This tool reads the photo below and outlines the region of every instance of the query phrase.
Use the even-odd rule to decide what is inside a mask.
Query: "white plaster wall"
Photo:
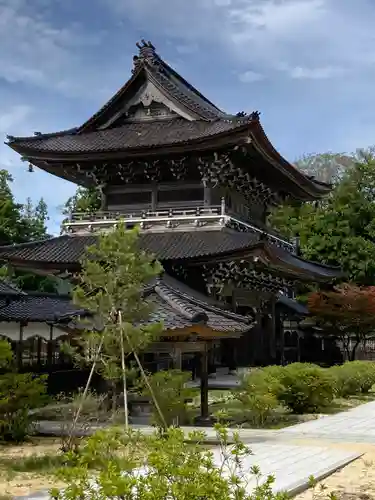
[[[23,327],[23,340],[36,336],[43,338],[48,341],[50,338],[50,325],[43,323],[29,323]],[[12,322],[0,322],[0,336],[6,337],[12,341],[19,341],[20,331],[20,324]],[[64,331],[57,328],[53,326],[53,340],[54,340],[63,335],[65,335]]]

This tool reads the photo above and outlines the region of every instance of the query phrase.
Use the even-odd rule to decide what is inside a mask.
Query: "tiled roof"
[[[196,325],[204,325],[218,333],[242,333],[251,329],[254,324],[252,318],[243,316],[224,309],[220,304],[199,293],[176,280],[166,275],[157,280],[148,293],[156,308],[151,316],[150,321],[163,321],[164,329],[169,330],[187,328]]]
[[[187,329],[195,326],[204,327],[210,329],[219,336],[223,334],[239,335],[251,329],[254,325],[254,321],[252,317],[247,317],[235,313],[229,310],[224,305],[209,297],[196,291],[177,280],[165,274],[163,276],[155,279],[153,283],[145,287],[145,297],[154,307],[147,323],[163,322],[164,331],[180,329]],[[94,320],[92,328],[99,328],[100,320]],[[73,322],[78,331],[82,326],[79,320]],[[84,327],[87,328],[87,322]]]
[[[30,154],[40,152],[63,153],[81,153],[121,151],[150,148],[157,146],[164,146],[187,143],[204,138],[212,137],[238,129],[243,129],[249,126],[249,120],[240,119],[224,120],[218,119],[210,122],[201,120],[189,121],[182,118],[172,118],[174,119],[129,123],[115,128],[83,133],[72,132],[57,134],[50,134],[18,139],[14,142],[10,141],[9,144],[18,152],[28,151]]]
[[[127,94],[133,95],[134,88],[143,84],[145,79],[156,83],[168,97],[180,103],[190,110],[202,119],[211,120],[217,118],[224,118],[228,115],[221,110],[165,62],[156,52],[154,46],[139,48],[140,49],[133,72],[132,77],[92,116],[78,129],[81,130],[89,130],[98,125],[106,121],[111,114],[121,108],[120,102],[125,103],[127,99]]]
[[[298,271],[302,271],[309,276],[318,278],[320,277],[330,279],[334,279],[344,277],[344,274],[340,268],[326,265],[304,259],[291,253],[287,252],[280,248],[275,246],[269,246],[272,250],[275,262],[279,261],[282,265]]]
[[[277,303],[280,305],[285,307],[300,316],[305,316],[309,315],[309,311],[307,307],[303,304],[295,300],[284,295],[279,295]]]
[[[258,234],[242,232],[236,232],[226,228],[220,230],[202,230],[181,232],[141,233],[140,238],[140,244],[141,248],[153,254],[161,261],[174,261],[184,259],[193,259],[198,261],[210,259],[229,260],[233,258],[242,258],[245,253],[255,255],[259,253],[266,264],[272,269],[293,276],[303,277],[308,281],[327,281],[344,276],[339,268],[329,266],[305,260],[287,251],[268,242],[260,242]],[[42,267],[62,270],[70,268],[78,269],[80,259],[84,256],[85,250],[88,246],[95,244],[97,240],[96,236],[74,235],[65,235],[51,239],[10,246],[0,247],[0,258],[15,264],[23,262],[28,262],[30,266]]]
[[[81,312],[71,301],[68,296],[62,296],[42,293],[40,294],[24,294],[10,297],[0,296],[0,321],[12,321],[17,322],[21,321],[36,322],[56,322],[63,318],[65,320],[67,316],[74,316]]]
[[[252,233],[241,233],[224,229],[220,231],[209,231],[149,233],[140,233],[140,244],[143,249],[152,253],[160,260],[173,260],[218,254],[248,247],[258,241],[258,236]],[[73,235],[65,235],[54,238],[30,243],[0,247],[0,259],[15,261],[23,260],[43,263],[76,264],[84,255],[86,247],[95,244],[97,240],[96,236]]]
[[[16,285],[12,283],[5,279],[0,279],[0,297],[2,294],[11,295],[17,295],[24,294]]]
[[[190,288],[169,276],[164,275],[145,288],[145,297],[154,304],[155,308],[148,322],[162,321],[165,330],[183,329],[198,325],[207,327],[217,333],[224,333],[240,334],[248,330],[253,326],[254,322],[251,317],[245,317],[227,310],[223,305]],[[77,316],[88,315],[84,311],[76,307],[71,301],[70,297],[51,294],[33,293],[7,297],[0,295],[0,321],[14,321],[65,323]]]

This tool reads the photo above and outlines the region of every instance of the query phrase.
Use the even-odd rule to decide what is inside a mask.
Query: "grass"
[[[59,454],[34,455],[23,457],[14,457],[0,458],[0,471],[9,473],[7,475],[12,475],[22,473],[28,473],[49,474],[64,464],[63,458],[62,454],[58,453]]]

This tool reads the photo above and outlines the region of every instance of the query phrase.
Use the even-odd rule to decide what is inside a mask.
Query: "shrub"
[[[277,399],[272,393],[251,393],[243,392],[238,394],[238,400],[241,404],[241,412],[243,416],[243,420],[245,420],[254,426],[262,428],[271,418],[275,410],[280,405]]]
[[[186,442],[183,430],[172,428],[162,434],[157,432],[150,436],[132,432],[126,434],[123,430],[115,429],[100,432],[88,439],[73,467],[66,467],[60,470],[58,477],[66,484],[63,491],[51,491],[51,497],[61,500],[112,499],[130,498],[161,500],[173,499],[178,500],[203,498],[207,500],[283,500],[289,497],[285,494],[272,492],[273,477],[269,477],[261,484],[258,467],[247,468],[244,459],[252,452],[239,440],[238,433],[233,435],[234,444],[229,446],[229,436],[226,430],[217,427],[217,438],[220,444],[221,452],[215,465],[213,453],[202,444],[206,437],[204,433],[190,432]],[[251,475],[255,476],[256,485],[252,493],[245,491]],[[93,475],[93,469],[100,473]]]
[[[31,409],[36,408],[45,404],[47,400],[46,391],[46,382],[47,376],[35,376],[29,373],[21,374],[12,372],[4,374],[0,377],[0,439],[7,441],[12,441],[21,442],[30,434],[35,416],[30,413]]]
[[[194,390],[185,386],[190,379],[190,374],[179,370],[170,370],[168,371],[160,371],[148,376],[149,382],[154,394],[167,426],[188,424],[190,420],[187,401],[193,397]],[[164,426],[157,409],[154,404],[152,415],[153,423],[159,426]],[[142,394],[149,397],[152,402],[152,395],[144,381],[141,379],[140,386]]]
[[[369,392],[375,383],[375,363],[362,361],[345,362],[343,365],[331,367],[329,370],[331,374],[335,377],[337,394],[342,397],[346,397],[353,396],[360,393],[365,393]]]
[[[312,364],[294,363],[283,368],[281,380],[281,387],[278,393],[278,399],[296,414],[311,413],[317,412],[323,409],[331,403],[335,394],[335,379],[329,371]]]
[[[239,390],[234,393],[235,397],[241,405],[241,411],[243,414],[243,419],[257,427],[263,427],[271,417],[275,410],[279,404],[277,396],[281,389],[281,385],[277,375],[276,370],[271,369],[279,367],[269,367],[270,369],[257,369],[247,373],[242,379]]]

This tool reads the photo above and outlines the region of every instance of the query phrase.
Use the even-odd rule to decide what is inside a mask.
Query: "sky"
[[[373,87],[375,76],[375,0],[78,0],[0,0],[0,133],[4,140],[0,142],[0,168],[7,168],[14,177],[13,191],[17,200],[22,203],[29,197],[35,202],[43,196],[49,207],[49,230],[56,235],[59,231],[62,205],[75,191],[74,185],[37,169],[30,174],[25,163],[3,143],[7,134],[16,136],[31,135],[36,131],[48,133],[80,125],[104,104],[131,76],[132,56],[137,53],[136,42],[143,38],[151,40],[160,56],[217,105],[230,113],[260,111],[263,127],[275,148],[291,162],[308,153],[348,152],[375,144],[375,94]]]

